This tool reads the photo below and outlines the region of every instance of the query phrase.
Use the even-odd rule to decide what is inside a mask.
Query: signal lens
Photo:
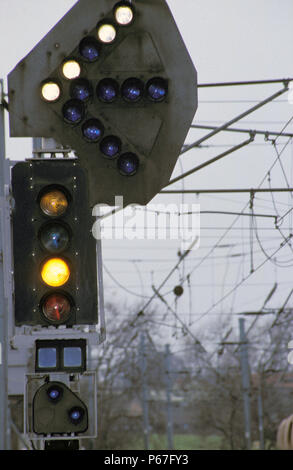
[[[54,324],[58,324],[66,322],[69,318],[71,313],[71,304],[66,296],[62,294],[52,294],[47,297],[43,303],[42,308],[43,313],[45,317],[49,322]]]
[[[47,389],[47,395],[49,399],[52,403],[57,403],[62,397],[63,393],[63,389],[60,387],[56,385],[54,385]]]
[[[114,26],[110,24],[103,24],[98,27],[98,33],[97,31],[98,38],[100,41],[106,44],[110,44],[111,43],[115,40],[117,32]]]
[[[137,171],[139,165],[139,161],[137,156],[135,154],[131,153],[126,153],[122,155],[121,155],[118,160],[118,168],[120,172],[123,176],[133,176]]]
[[[65,62],[62,67],[62,72],[65,78],[66,78],[69,80],[75,79],[79,77],[81,73],[81,69],[80,65],[77,61],[73,60],[69,60]]]
[[[84,102],[88,100],[92,94],[92,88],[90,82],[89,82],[85,79],[78,79],[73,82],[71,86],[70,93],[72,98],[78,100],[82,101]]]
[[[166,80],[165,80],[161,78],[154,78],[149,81],[147,85],[147,92],[148,96],[152,101],[159,102],[163,101],[166,97],[168,92],[168,86]]]
[[[50,81],[48,81],[42,84],[41,93],[44,100],[48,102],[53,102],[57,101],[60,96],[61,92],[61,90],[59,86],[56,82]]]
[[[52,189],[47,192],[41,197],[40,204],[41,209],[45,214],[49,216],[54,217],[62,216],[66,211],[68,207],[68,201],[65,195],[62,191],[56,189]]]
[[[140,80],[136,78],[130,78],[125,81],[122,86],[121,92],[124,99],[129,102],[136,102],[140,100],[143,94],[144,86],[143,82]]]
[[[108,78],[107,78],[100,81],[97,87],[97,95],[100,100],[106,103],[110,103],[114,101],[117,97],[119,92],[119,88],[118,84],[115,80]]]
[[[98,42],[95,38],[91,37],[85,37],[81,42],[79,46],[79,51],[81,55],[85,60],[89,62],[93,62],[97,60],[99,58],[100,52],[100,46]]]
[[[132,8],[129,5],[125,4],[117,4],[114,11],[115,18],[118,24],[122,26],[128,25],[133,21],[134,15]]]
[[[52,287],[59,287],[64,285],[68,280],[70,276],[70,271],[69,267],[66,262],[62,259],[58,258],[52,258],[45,263],[42,268],[41,272],[41,276],[44,282],[48,285]]]
[[[90,142],[96,143],[95,142],[99,141],[103,134],[104,129],[103,126],[99,120],[95,119],[90,119],[84,123],[83,128],[82,126],[82,131],[84,138]]]
[[[72,423],[77,425],[78,424],[81,422],[84,416],[84,410],[80,407],[74,407],[70,409],[68,413],[69,419],[71,422]]]
[[[100,145],[100,149],[103,154],[107,157],[112,159],[113,158],[114,158],[120,153],[121,149],[121,142],[119,138],[114,136],[109,136],[105,138],[104,138]]]
[[[73,124],[77,124],[81,122],[83,118],[84,114],[84,106],[82,102],[78,100],[73,99],[65,103],[63,107],[63,116],[65,120],[69,123]]]
[[[51,253],[60,253],[66,249],[69,243],[69,234],[66,228],[63,225],[55,223],[57,224],[52,224],[44,226],[41,230],[40,235],[40,240],[44,248]]]

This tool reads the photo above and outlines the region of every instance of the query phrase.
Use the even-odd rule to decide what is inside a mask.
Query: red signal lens
[[[69,318],[71,313],[71,308],[72,310],[71,304],[69,300],[65,295],[61,294],[50,294],[44,301],[42,306],[42,310],[45,317],[50,323],[57,324],[61,324],[66,322]]]

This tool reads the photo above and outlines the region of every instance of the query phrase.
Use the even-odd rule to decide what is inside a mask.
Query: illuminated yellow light
[[[70,80],[74,79],[79,77],[81,73],[81,69],[80,65],[77,61],[73,60],[69,60],[63,64],[62,71],[64,77]]]
[[[68,205],[68,201],[66,197],[62,191],[55,189],[49,191],[43,195],[40,202],[40,206],[43,212],[47,215],[54,217],[63,215],[67,209]]]
[[[118,24],[123,25],[127,25],[131,23],[134,15],[132,9],[128,6],[121,6],[117,8],[115,12],[115,17]]]
[[[70,276],[70,270],[66,262],[59,258],[52,258],[44,264],[41,273],[42,278],[45,283],[50,286],[55,287],[59,287],[64,285],[68,280]]]
[[[98,30],[98,39],[104,43],[110,43],[114,41],[116,37],[116,30],[113,25],[109,24],[104,24],[100,26]]]
[[[47,81],[49,82],[44,83],[41,90],[42,97],[47,101],[50,102],[56,101],[60,96],[61,92],[59,85],[55,82],[51,81]]]

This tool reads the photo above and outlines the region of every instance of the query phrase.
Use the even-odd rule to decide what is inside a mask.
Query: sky
[[[192,331],[198,332],[227,315],[232,318],[233,325],[237,330],[238,313],[261,308],[272,287],[277,283],[278,288],[267,306],[276,308],[282,305],[290,291],[293,266],[293,252],[291,246],[285,246],[274,256],[275,264],[268,260],[293,229],[292,212],[283,219],[281,232],[274,228],[273,219],[257,218],[257,234],[250,231],[251,218],[227,215],[205,214],[201,216],[200,248],[192,252],[179,267],[161,291],[170,306]],[[293,2],[288,0],[184,0],[167,0],[198,73],[199,83],[276,79],[293,77],[292,51],[293,37]],[[158,287],[177,262],[181,242],[120,240],[103,242],[105,298],[125,305],[123,314],[136,303],[145,303],[153,293],[152,284]],[[281,160],[277,161],[270,173],[272,187],[293,187],[292,143],[282,136],[277,139],[276,147],[259,135],[253,143],[210,166],[175,184],[173,189],[257,188],[264,178],[263,187],[269,187],[267,172],[281,151]],[[0,0],[0,75],[5,81],[8,74],[54,25],[75,2],[70,0],[25,0]],[[217,126],[231,119],[282,88],[282,84],[199,89],[199,106],[193,124]],[[211,194],[207,195],[159,195],[150,203],[200,204],[201,211],[242,211],[247,203],[245,212],[249,212],[249,194]],[[288,94],[283,94],[280,98],[236,124],[237,128],[268,130],[280,132],[293,114],[293,105],[288,103]],[[174,171],[176,176],[236,145],[247,139],[247,135],[223,132],[205,143],[208,147],[194,149],[181,156]],[[292,204],[291,193],[266,193],[254,196],[254,213],[285,215]],[[7,156],[13,160],[21,160],[31,156],[31,139],[10,139],[7,126]],[[171,341],[180,325],[170,310],[165,321],[165,341]],[[183,284],[185,293],[176,300],[172,290],[183,278],[190,281]],[[185,142],[189,144],[201,137],[204,131],[191,129]],[[158,322],[166,311],[166,305],[157,300],[153,305],[158,311]],[[286,128],[286,132],[293,132],[292,121]]]

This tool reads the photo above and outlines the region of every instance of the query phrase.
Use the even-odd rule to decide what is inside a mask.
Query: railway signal
[[[84,402],[63,383],[58,381],[48,381],[37,390],[33,399],[33,430],[35,434],[49,435],[56,434],[78,434],[86,432],[88,428],[88,412],[87,407]]]
[[[98,323],[97,312],[96,244],[91,232],[92,220],[88,194],[88,187],[86,174],[76,161],[70,160],[33,161],[22,162],[15,165],[12,172],[12,191],[14,200],[13,217],[14,267],[15,291],[15,326],[28,325],[57,326],[61,325],[72,326],[78,324],[94,324]]]
[[[78,2],[23,60],[16,67],[9,75],[9,97],[10,131],[12,137],[51,137],[64,146],[73,149],[80,160],[80,164],[88,170],[91,206],[101,203],[113,205],[115,195],[123,196],[125,205],[132,203],[146,204],[168,183],[197,108],[197,74],[169,8],[165,0],[147,0],[134,2],[111,0],[83,0]]]

